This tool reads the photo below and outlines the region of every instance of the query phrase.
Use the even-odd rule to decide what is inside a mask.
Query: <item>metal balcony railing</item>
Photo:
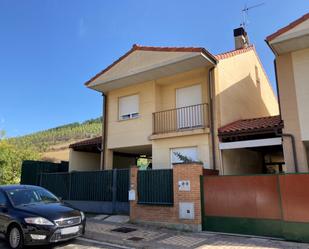
[[[172,109],[153,113],[153,134],[159,134],[173,132],[182,131],[192,129],[204,128],[209,127],[208,108],[208,104],[205,103],[201,104]]]

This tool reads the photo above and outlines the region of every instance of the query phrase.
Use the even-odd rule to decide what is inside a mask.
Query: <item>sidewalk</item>
[[[264,238],[249,237],[241,236],[234,236],[211,233],[203,232],[196,233],[182,232],[161,228],[137,225],[126,223],[113,222],[104,220],[98,220],[94,218],[88,218],[87,223],[86,233],[84,237],[91,239],[112,243],[116,243],[123,246],[125,248],[166,248],[168,249],[181,248],[185,249],[190,248],[209,249],[207,248],[218,249],[234,249],[265,248],[302,249],[309,249],[309,244],[291,242],[279,240],[275,240]]]

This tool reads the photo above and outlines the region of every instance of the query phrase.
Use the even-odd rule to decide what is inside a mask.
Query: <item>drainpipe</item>
[[[104,170],[105,166],[104,164],[106,153],[106,149],[105,151],[106,145],[106,138],[107,122],[106,118],[107,102],[107,96],[103,93],[102,92],[103,102],[103,106],[102,111],[103,109],[102,118],[102,134],[101,151],[101,157],[100,166],[100,170]]]
[[[216,158],[215,141],[214,124],[213,105],[213,89],[212,85],[214,84],[212,74],[214,67],[213,67],[209,69],[208,78],[208,82],[209,88],[208,86],[209,102],[209,111],[210,125],[210,129],[212,148],[212,153],[213,169],[216,170]]]
[[[281,106],[280,96],[278,82],[277,67],[276,58],[273,63],[274,63],[275,77],[276,88],[278,101],[279,108],[279,112],[280,118],[282,121]]]
[[[276,131],[275,133],[277,136],[286,137],[290,138],[291,142],[293,158],[294,166],[296,174],[297,173],[299,172],[298,167],[297,153],[296,152],[295,139],[294,135],[289,133],[285,133],[279,134],[277,130]]]
[[[295,138],[293,134],[286,133],[282,133],[282,137],[289,137],[291,139],[292,151],[293,155],[293,159],[294,163],[295,171],[297,173],[299,172],[298,168],[298,164],[296,150],[295,142]]]

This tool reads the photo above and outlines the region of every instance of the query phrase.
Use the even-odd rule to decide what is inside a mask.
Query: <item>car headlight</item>
[[[26,218],[24,219],[26,223],[30,224],[41,225],[46,225],[50,226],[55,225],[52,222],[42,217],[28,217],[30,218]]]
[[[81,215],[81,219],[84,220],[85,219],[85,215],[84,212],[81,211],[80,213]]]

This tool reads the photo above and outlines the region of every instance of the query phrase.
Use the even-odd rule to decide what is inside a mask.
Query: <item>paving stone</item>
[[[293,249],[309,249],[309,244],[283,241],[279,240],[274,240],[266,238],[236,236],[213,233],[200,232],[196,233],[183,232],[161,228],[157,228],[149,226],[145,226],[130,224],[123,224],[94,220],[88,220],[86,228],[86,237],[108,242],[117,243],[135,248],[147,248],[152,249],[156,248],[165,249],[188,248],[211,249]],[[137,229],[136,231],[125,233],[114,232],[111,230],[118,228],[123,226]],[[133,237],[144,238],[141,240],[127,240],[130,238],[135,238]]]
[[[167,238],[160,241],[158,242],[170,245],[179,246],[188,247],[192,247],[205,241],[207,239],[201,238],[192,237],[186,236],[174,236]]]
[[[92,218],[93,219],[98,220],[102,220],[106,219],[109,215],[98,215]]]
[[[121,215],[113,215],[108,217],[104,220],[106,221],[109,222],[119,223],[123,223],[121,224],[129,222],[129,216]]]

